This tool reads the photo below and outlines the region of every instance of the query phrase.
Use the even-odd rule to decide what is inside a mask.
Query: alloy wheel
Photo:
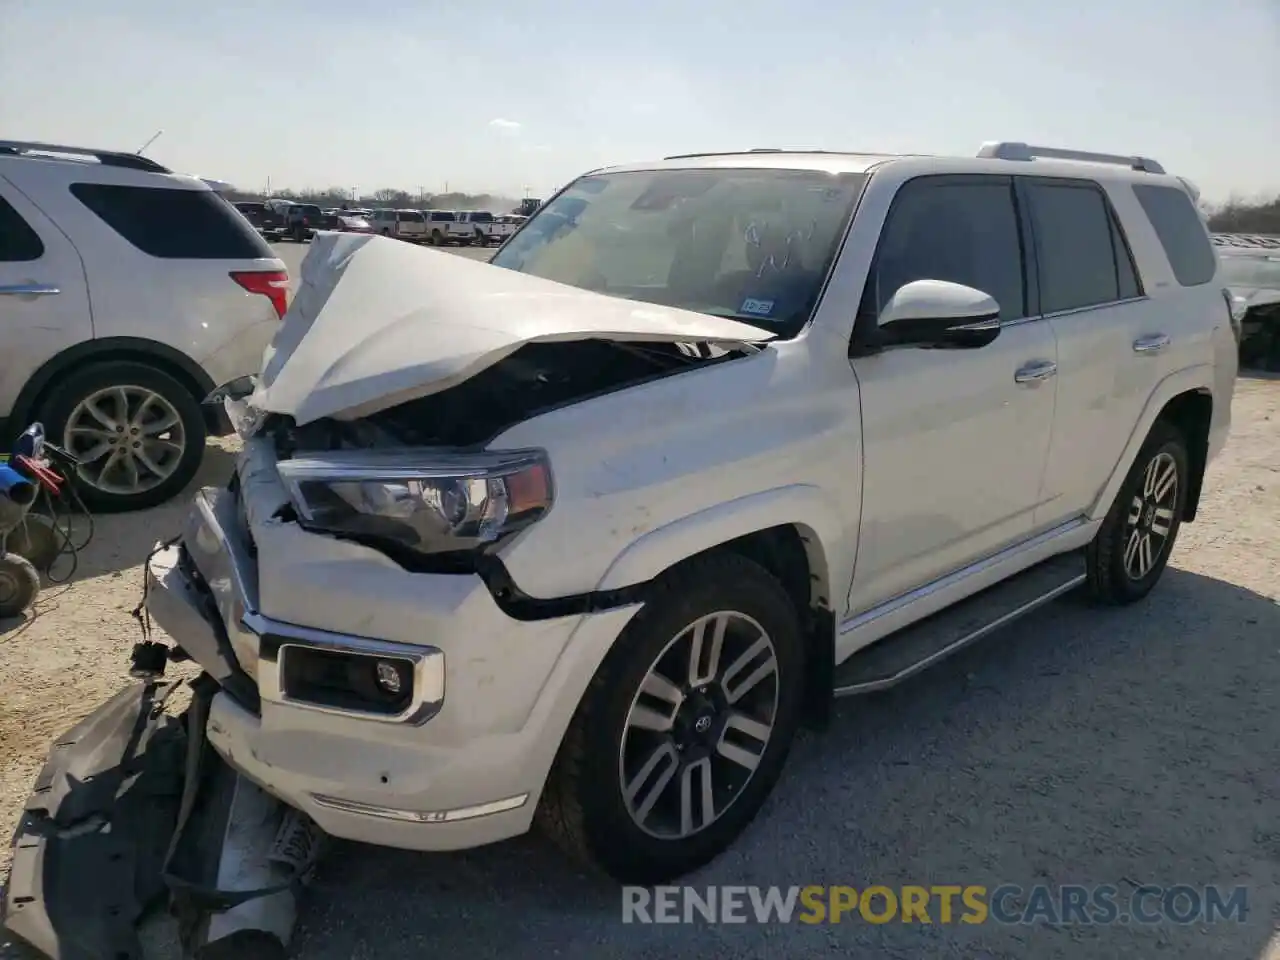
[[[77,472],[81,479],[103,492],[116,495],[133,495],[154,489],[169,478],[179,466],[187,441],[181,417],[171,402],[155,391],[136,385],[121,385],[98,390],[78,403],[68,418],[64,432],[63,446],[81,462]]]
[[[1131,580],[1142,580],[1155,568],[1169,546],[1178,495],[1178,469],[1176,460],[1167,452],[1161,452],[1151,459],[1144,473],[1141,489],[1133,495],[1125,526],[1123,561],[1126,574]]]
[[[780,688],[777,652],[772,638],[755,620],[740,612],[722,611],[699,618],[670,641],[649,668],[627,713],[619,756],[620,785],[628,814],[641,830],[661,839],[684,839],[709,828],[735,802],[753,776],[769,744],[778,715]]]

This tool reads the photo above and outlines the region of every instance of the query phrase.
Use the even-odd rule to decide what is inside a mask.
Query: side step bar
[[[887,689],[926,669],[967,646],[1082,584],[1086,578],[1084,552],[1078,551],[1054,557],[858,651],[835,668],[834,694],[841,697],[865,694]]]

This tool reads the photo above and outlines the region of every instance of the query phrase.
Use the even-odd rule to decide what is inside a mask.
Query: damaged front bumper
[[[211,702],[207,738],[227,763],[337,837],[409,849],[450,850],[480,845],[527,832],[539,793],[581,692],[636,607],[523,622],[502,612],[479,576],[413,574],[370,548],[307,532],[278,516],[285,497],[274,470],[274,456],[251,440],[231,488],[200,491],[180,543],[161,549],[149,559],[147,609],[153,621],[222,686]],[[361,696],[345,678],[370,674],[380,660],[401,665],[408,696],[389,705]],[[314,667],[322,660],[339,669],[317,682]]]

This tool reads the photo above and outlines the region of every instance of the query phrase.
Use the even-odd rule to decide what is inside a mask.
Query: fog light
[[[381,690],[391,695],[399,695],[402,691],[401,675],[395,664],[389,661],[381,660],[376,663],[375,667],[377,683]]]

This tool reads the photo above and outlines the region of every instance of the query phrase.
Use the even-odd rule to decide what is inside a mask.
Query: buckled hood
[[[611,297],[381,236],[319,233],[302,263],[299,288],[266,355],[263,372],[250,403],[262,411],[290,415],[300,424],[323,418],[354,419],[450,388],[532,342],[598,339],[638,342],[701,342],[730,347],[772,339],[773,333],[735,320]]]

